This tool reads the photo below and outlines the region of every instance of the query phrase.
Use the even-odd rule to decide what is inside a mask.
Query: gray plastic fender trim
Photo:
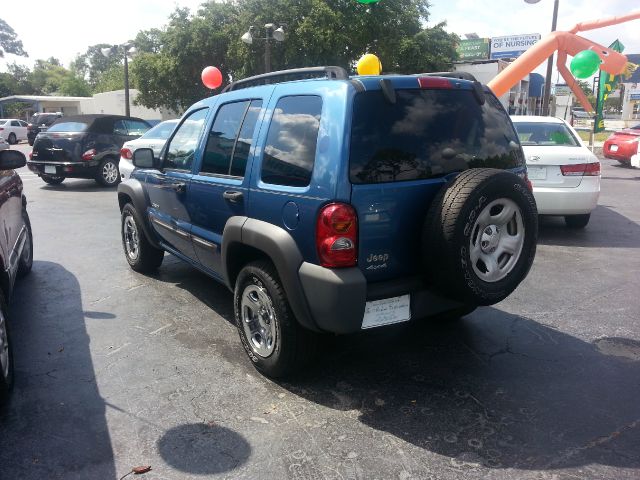
[[[124,194],[131,198],[133,205],[140,216],[142,220],[142,228],[147,239],[155,248],[161,248],[156,236],[150,227],[147,212],[147,202],[142,185],[137,179],[129,179],[120,183],[117,188],[118,198],[120,198],[120,194]]]
[[[229,277],[227,266],[229,249],[234,243],[238,243],[250,246],[265,253],[271,260],[275,266],[287,296],[292,311],[299,323],[306,328],[316,331],[321,331],[312,318],[298,274],[298,270],[303,262],[303,258],[294,239],[283,229],[270,223],[244,217],[231,217],[226,223],[223,235],[221,258],[222,262],[222,275],[228,287],[233,290]]]

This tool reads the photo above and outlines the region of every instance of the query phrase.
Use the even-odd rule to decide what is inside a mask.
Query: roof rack
[[[418,75],[431,76],[437,76],[441,77],[454,78],[471,81],[477,81],[474,75],[470,73],[462,71],[457,71],[453,72],[436,72],[422,73]]]
[[[222,91],[222,93],[239,89],[262,85],[298,80],[321,78],[344,80],[349,79],[349,75],[344,68],[336,66],[324,66],[320,67],[311,67],[285,70],[267,73],[250,77],[233,82],[226,86]]]

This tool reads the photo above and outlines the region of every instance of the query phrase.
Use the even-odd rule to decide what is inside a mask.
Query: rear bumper
[[[122,181],[130,178],[132,173],[134,169],[134,167],[131,161],[121,158],[118,166]]]
[[[554,215],[562,215],[585,214],[590,213],[596,208],[600,192],[600,177],[583,177],[579,186],[572,188],[534,187],[533,192],[539,214]]]
[[[461,308],[464,304],[443,297],[430,290],[421,280],[414,278],[399,281],[368,283],[359,268],[329,269],[305,262],[301,266],[298,273],[309,308],[314,321],[321,330],[329,332],[343,334],[361,331],[367,301],[380,300],[410,294],[410,303],[411,319],[418,319]]]
[[[638,142],[610,142],[606,141],[603,146],[603,154],[606,158],[625,161],[625,162],[629,162],[631,157],[638,151]],[[611,145],[615,145],[619,148],[615,152],[611,150]]]
[[[28,161],[27,165],[30,170],[40,176],[44,175],[57,176],[61,176],[71,178],[84,178],[91,179],[95,177],[97,173],[98,161],[92,160],[93,161],[79,162],[52,162]],[[49,172],[45,172],[45,167],[54,167],[57,171],[55,173]]]

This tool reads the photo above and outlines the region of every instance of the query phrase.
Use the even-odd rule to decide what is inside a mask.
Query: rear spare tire
[[[475,305],[490,305],[505,299],[526,276],[535,256],[537,237],[537,211],[534,198],[523,179],[508,171],[493,169],[470,169],[463,172],[437,194],[428,212],[423,229],[423,259],[426,272],[433,285],[449,297]]]

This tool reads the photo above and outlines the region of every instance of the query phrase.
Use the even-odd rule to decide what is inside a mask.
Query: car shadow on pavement
[[[98,390],[90,349],[90,342],[85,323],[80,286],[75,276],[59,264],[35,260],[31,274],[17,282],[10,310],[12,325],[16,382],[10,401],[0,415],[0,474],[1,478],[39,479],[46,478],[109,479],[116,478],[114,459],[105,413],[105,403]],[[110,313],[89,312],[92,318],[111,318]]]
[[[609,207],[604,205],[599,205],[592,213],[589,224],[583,229],[572,229],[565,226],[563,217],[557,216],[539,216],[538,244],[545,245],[608,248],[640,248],[640,225]]]
[[[401,441],[450,458],[455,466],[549,470],[593,464],[630,468],[640,468],[640,458],[637,453],[640,442],[640,342],[616,338],[601,339],[592,344],[532,320],[491,308],[483,308],[459,321],[437,324],[423,323],[335,338],[329,350],[316,362],[317,368],[294,381],[279,384],[295,395],[329,408],[356,414],[362,424],[391,435],[389,452],[403,449]]]
[[[108,191],[116,192],[116,187],[105,187],[97,184],[94,180],[72,179],[73,180],[66,179],[62,184],[54,185],[50,185],[43,182],[40,188],[44,190],[67,192],[85,192]]]

